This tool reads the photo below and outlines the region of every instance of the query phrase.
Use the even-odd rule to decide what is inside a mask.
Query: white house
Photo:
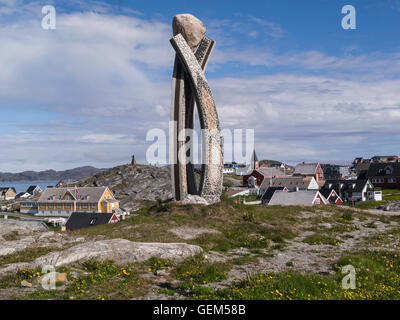
[[[288,206],[289,205],[324,205],[329,203],[323,195],[317,190],[304,190],[292,191],[278,190],[274,192],[274,193],[271,199],[268,204],[269,206],[276,205]]]
[[[262,196],[269,187],[284,187],[288,189],[307,190],[319,190],[320,187],[314,177],[287,176],[287,177],[272,178],[268,179],[268,178],[264,179],[259,188],[259,194]]]
[[[27,198],[31,196],[31,194],[27,192],[22,192],[18,193],[15,197],[15,199],[22,198]]]
[[[35,195],[42,192],[43,191],[40,187],[39,185],[33,185],[29,186],[27,190],[25,191],[31,195]]]

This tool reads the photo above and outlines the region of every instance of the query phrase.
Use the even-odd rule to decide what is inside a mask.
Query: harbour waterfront
[[[44,190],[48,186],[54,186],[59,182],[56,180],[44,180],[46,181],[40,180],[36,180],[32,181],[0,181],[0,187],[13,187],[15,188],[17,193],[19,193],[27,190],[29,186],[34,185],[39,185],[42,190]]]

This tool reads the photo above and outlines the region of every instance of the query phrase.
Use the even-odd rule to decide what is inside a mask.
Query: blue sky
[[[400,39],[397,35],[400,28],[400,0],[362,1],[309,0],[217,1],[79,1],[40,1],[0,0],[0,63],[2,70],[0,77],[0,171],[18,172],[24,170],[66,169],[82,165],[109,167],[128,162],[132,153],[143,163],[149,143],[145,141],[147,131],[154,128],[167,129],[170,110],[170,86],[174,53],[169,43],[172,17],[179,13],[192,13],[204,22],[207,28],[207,36],[215,39],[217,43],[206,72],[214,95],[223,128],[234,129],[254,128],[256,149],[260,158],[281,160],[290,163],[302,161],[348,162],[358,155],[368,157],[378,154],[400,154],[400,118]],[[45,5],[53,5],[58,13],[56,30],[43,30],[41,8]],[[356,8],[356,30],[343,30],[341,8],[348,3]]]

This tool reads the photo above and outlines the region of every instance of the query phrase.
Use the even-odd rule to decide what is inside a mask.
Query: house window
[[[62,206],[61,203],[57,203],[57,208],[60,209],[61,209]]]
[[[87,203],[83,203],[82,206],[84,209],[87,209]]]
[[[389,180],[388,178],[388,183],[396,183],[396,181],[397,183],[396,178],[390,178]]]
[[[51,203],[47,205],[49,206],[48,207],[51,209],[53,208],[53,204]]]
[[[70,208],[70,204],[65,204],[65,208]]]
[[[92,205],[92,208],[96,208],[96,204],[94,202]]]

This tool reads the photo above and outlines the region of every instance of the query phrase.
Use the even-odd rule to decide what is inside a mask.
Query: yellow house
[[[91,213],[121,213],[119,206],[119,202],[108,188],[109,187],[83,187],[75,188],[69,187],[54,188],[47,188],[41,195],[37,203],[37,215],[56,216],[69,216],[72,212]],[[20,212],[32,212],[32,201],[23,201],[20,205]]]
[[[14,199],[17,194],[15,188],[13,187],[1,187],[0,190],[0,200],[10,200]]]

